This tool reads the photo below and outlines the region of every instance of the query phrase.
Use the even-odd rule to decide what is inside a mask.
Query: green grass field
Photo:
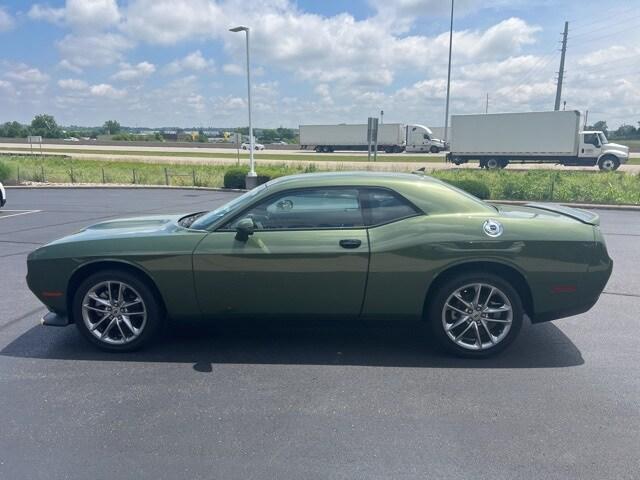
[[[216,153],[195,151],[191,152],[151,151],[95,149],[66,148],[58,149],[43,149],[44,154],[72,154],[121,155],[127,156],[136,155],[140,156],[173,157],[212,158],[237,159],[237,152],[233,150],[226,152]],[[290,154],[257,152],[254,156],[258,160],[278,160],[319,162],[320,161],[339,161],[367,162],[367,155],[351,155],[319,154],[314,152]],[[444,162],[444,156],[407,155],[397,156],[378,154],[377,161],[384,162],[414,162],[419,163]],[[0,151],[9,151],[31,152],[30,148],[20,147],[16,148],[0,147]],[[248,158],[249,154],[245,151],[240,151],[241,158]]]
[[[629,204],[640,205],[640,176],[622,172],[603,173],[595,171],[530,170],[526,171],[503,170],[499,171],[489,171],[477,169],[434,170],[431,175],[458,186],[472,193],[491,199],[596,203],[611,204]],[[225,172],[238,167],[223,165],[155,164],[131,161],[108,161],[54,157],[39,158],[19,156],[0,158],[0,180],[10,184],[22,183],[31,181],[36,182],[90,184],[128,184],[223,187]],[[273,178],[280,176],[317,171],[316,165],[312,163],[306,166],[299,166],[257,167],[258,174]]]

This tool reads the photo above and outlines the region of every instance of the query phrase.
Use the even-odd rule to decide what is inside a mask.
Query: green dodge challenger
[[[447,350],[462,356],[483,357],[501,351],[517,337],[525,314],[535,323],[586,312],[596,303],[613,269],[596,214],[587,211],[548,204],[509,206],[488,204],[443,182],[424,175],[358,172],[307,174],[277,179],[250,191],[215,210],[184,215],[162,215],[112,220],[96,224],[33,251],[28,258],[28,286],[50,311],[42,320],[45,325],[64,326],[74,322],[82,334],[97,346],[110,351],[131,351],[152,340],[166,320],[266,317],[318,317],[424,319],[434,336]]]

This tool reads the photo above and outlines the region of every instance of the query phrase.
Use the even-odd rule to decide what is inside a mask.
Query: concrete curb
[[[60,184],[45,184],[41,185],[3,185],[7,189],[23,190],[30,189],[168,189],[199,190],[208,191],[231,192],[238,192],[243,193],[247,191],[246,189],[237,189],[217,187],[184,186],[172,185],[144,185],[122,184],[76,184],[72,185]]]
[[[88,188],[98,189],[174,189],[195,190],[242,193],[248,191],[245,189],[234,189],[215,187],[148,185],[109,184],[87,185],[46,184],[42,185],[29,185],[9,186],[5,185],[5,189],[90,189]],[[583,203],[551,202],[537,202],[540,203],[553,203],[576,208],[613,210],[624,211],[640,211],[640,205],[591,204]],[[534,200],[527,201],[515,200],[487,200],[488,202],[500,204],[521,205],[534,202]]]

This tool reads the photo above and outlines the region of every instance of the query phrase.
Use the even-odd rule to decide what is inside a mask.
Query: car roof
[[[392,189],[402,195],[425,212],[438,213],[464,213],[494,211],[491,207],[480,200],[440,180],[421,173],[369,172],[323,172],[292,175],[278,178],[267,183],[263,196],[285,190],[315,187],[379,187]]]
[[[439,181],[431,177],[421,174],[400,173],[392,172],[382,172],[355,171],[351,172],[330,172],[306,173],[280,177],[269,182],[269,187],[301,188],[313,186],[342,185],[365,186],[388,186],[392,184],[410,182],[422,182],[427,181],[440,183]]]

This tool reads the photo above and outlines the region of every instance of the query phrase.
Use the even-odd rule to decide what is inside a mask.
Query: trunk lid
[[[598,214],[587,210],[551,203],[528,203],[524,206],[555,213],[572,218],[586,224],[595,225],[600,225],[600,218]]]

